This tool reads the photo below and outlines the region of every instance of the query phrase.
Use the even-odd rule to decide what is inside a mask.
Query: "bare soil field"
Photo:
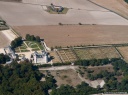
[[[124,0],[89,0],[96,3],[97,4],[102,6],[115,12],[124,17],[128,19],[128,5],[125,1],[124,3]]]
[[[23,0],[0,0],[1,1],[13,2],[21,2]]]
[[[59,86],[63,84],[67,85],[66,84],[73,86],[75,86],[81,83],[82,82],[80,78],[79,78],[77,73],[76,72],[76,71],[70,69],[68,70],[61,70],[53,71],[49,71],[54,77],[57,81],[56,85],[57,84]],[[40,71],[43,72],[44,74],[44,71]]]
[[[31,4],[32,1],[38,2],[38,0],[25,0],[30,2],[23,3],[5,2],[0,1],[0,15],[9,25],[14,26],[37,25],[58,25],[58,23],[69,24],[76,24],[80,23],[84,24],[88,24],[109,25],[128,25],[128,20],[127,20],[116,14],[110,11],[96,5],[92,3],[87,0],[66,0],[59,0],[61,1],[55,0],[39,0],[42,1],[38,4]],[[52,3],[56,5],[59,5],[70,9],[68,11],[66,14],[50,14],[43,9],[43,6],[49,5]],[[40,6],[41,2],[43,2],[42,5],[41,4]]]
[[[117,48],[121,54],[124,58],[127,63],[128,61],[128,47],[117,47]]]
[[[62,46],[63,47],[69,46],[86,45],[91,45],[110,44],[128,43],[128,27],[126,26],[112,26],[94,25],[73,25],[67,26],[69,25],[65,25],[61,26],[29,26],[13,27],[21,36],[25,37],[26,34],[29,34],[37,36],[37,35],[41,37],[43,39],[45,39],[45,41],[48,47]]]
[[[10,41],[0,30],[0,48],[3,48],[9,45]]]
[[[99,66],[95,66],[91,67],[91,66],[86,69],[88,70],[95,71],[91,74],[95,75],[98,74],[103,71],[107,70],[109,72],[114,72],[113,67],[113,66],[109,64],[110,65]]]
[[[82,70],[80,71],[83,72],[82,76],[86,79],[88,79],[87,74],[88,76],[88,71],[89,71],[93,72],[91,74],[95,75],[98,74],[103,71],[107,70],[109,72],[113,72],[114,70],[113,71],[113,66],[109,64],[110,65],[98,66],[90,66],[86,68],[82,67],[78,70]]]

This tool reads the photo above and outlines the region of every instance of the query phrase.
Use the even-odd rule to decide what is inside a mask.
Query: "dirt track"
[[[89,0],[96,3],[97,4],[102,6],[115,12],[123,16],[128,19],[128,4],[123,1],[125,0]]]
[[[108,26],[98,25],[100,26],[94,25],[80,25],[69,25],[71,26],[66,25],[64,26],[28,26],[14,27],[14,28],[21,36],[25,37],[26,34],[28,34],[38,35],[42,38],[44,38],[46,43],[49,46],[47,47],[61,46],[65,46],[82,45],[102,44],[111,44],[124,43],[128,43],[128,27],[126,26]]]

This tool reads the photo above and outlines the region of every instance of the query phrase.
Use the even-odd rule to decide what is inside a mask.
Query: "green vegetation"
[[[10,61],[10,57],[8,55],[0,54],[0,64],[4,64],[8,61]]]
[[[110,59],[104,58],[106,59],[99,59],[85,60],[79,60],[75,62],[75,65],[88,66],[100,66],[110,64],[110,63],[120,59],[121,58],[114,58]]]
[[[21,46],[22,42],[23,44],[22,37],[17,37],[19,38],[15,38],[11,43],[12,48],[15,48]]]
[[[26,50],[21,50],[21,52],[29,52],[29,50],[28,50],[24,49]]]
[[[6,67],[0,66],[0,95],[49,95],[48,92],[48,90],[56,87],[55,82],[56,82],[52,76],[51,75],[47,76],[45,76],[41,73],[39,72],[37,67],[32,65],[33,64],[28,63],[18,64],[15,62],[14,62],[9,66],[4,66]],[[42,77],[46,79],[46,81],[41,82],[40,80]]]
[[[124,92],[122,91],[128,92],[128,64],[124,61],[120,59],[116,60],[110,63],[113,65],[114,72],[109,72],[105,70],[106,71],[101,71],[100,73],[96,75],[92,75],[91,73],[88,74],[88,78],[91,80],[95,80],[99,78],[100,78],[104,79],[106,83],[104,87],[104,91],[113,91],[111,92],[116,91],[120,91]],[[118,77],[121,77],[122,76],[121,80],[119,82]]]
[[[51,95],[88,95],[96,93],[98,93],[102,92],[97,89],[90,87],[87,83],[83,82],[81,84],[76,86],[76,88],[73,87],[68,85],[61,85],[58,89],[54,89],[52,90]]]
[[[53,66],[62,66],[67,65],[71,65],[71,63],[70,62],[67,62],[63,63],[53,63]]]
[[[33,35],[26,34],[26,37],[25,37],[27,41],[33,41],[40,42],[41,41],[39,36],[36,36],[36,37]]]
[[[33,49],[31,50],[43,50],[45,48],[41,45],[42,44],[36,41],[25,41],[25,42],[28,46],[29,47]]]
[[[124,1],[128,3],[128,0],[126,0]]]
[[[41,45],[40,41],[41,43],[41,40],[39,36],[36,36],[36,37],[33,35],[26,34],[26,35],[25,39],[26,37],[26,41],[25,41],[28,46],[28,47],[32,48],[33,52],[35,50],[41,50],[39,49],[43,50],[45,48]]]

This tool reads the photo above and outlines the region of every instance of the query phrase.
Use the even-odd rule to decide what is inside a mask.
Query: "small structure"
[[[38,65],[43,64],[49,63],[48,62],[48,57],[46,52],[44,51],[43,51],[40,53],[39,53],[35,51],[33,54],[33,63],[36,63],[37,65],[40,64]]]
[[[56,6],[51,3],[51,7],[53,11],[58,12],[62,12],[64,8],[61,6]]]

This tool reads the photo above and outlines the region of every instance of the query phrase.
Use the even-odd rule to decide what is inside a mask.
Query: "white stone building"
[[[48,57],[46,52],[44,51],[43,51],[40,53],[39,53],[35,51],[33,54],[33,63],[36,63],[36,65],[39,65],[48,63]]]

